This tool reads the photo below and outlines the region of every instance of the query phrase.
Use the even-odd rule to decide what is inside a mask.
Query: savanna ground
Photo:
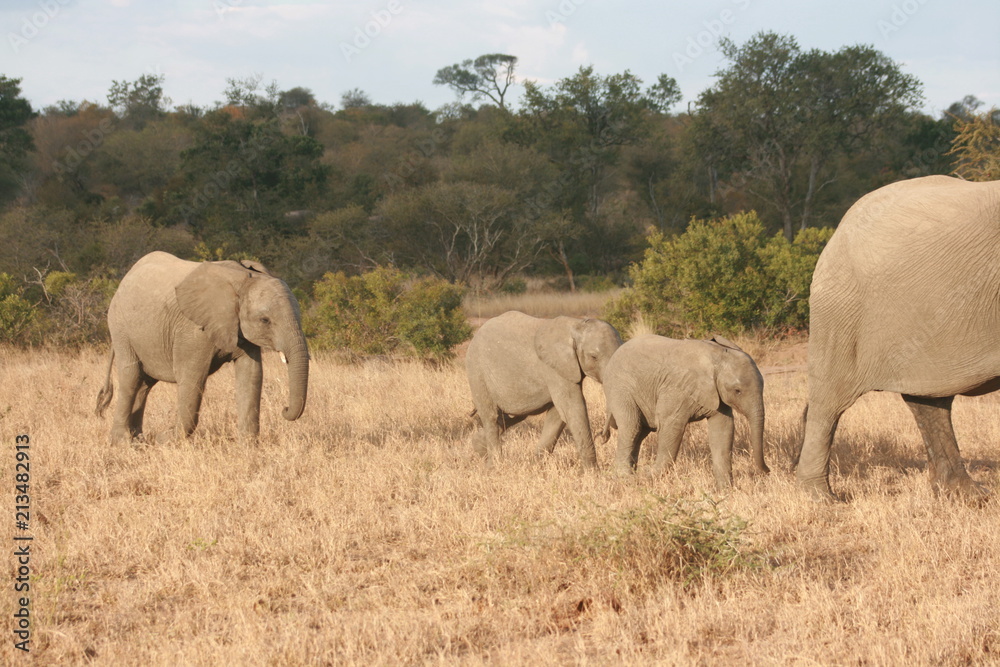
[[[691,425],[676,470],[661,479],[618,479],[607,470],[614,444],[599,445],[600,473],[581,473],[565,437],[546,461],[532,458],[537,419],[507,434],[503,463],[487,472],[469,445],[471,405],[461,360],[437,368],[378,359],[350,366],[324,354],[313,359],[307,412],[294,424],[280,419],[286,380],[275,354],[266,355],[261,442],[250,446],[236,437],[232,370],[225,369],[209,381],[200,428],[192,440],[112,447],[106,442],[110,422],[92,413],[105,365],[103,352],[0,351],[0,409],[6,521],[0,522],[3,545],[1,663],[174,665],[453,664],[979,664],[1000,662],[1000,510],[995,500],[977,508],[932,496],[914,421],[897,395],[871,393],[843,417],[834,457],[834,486],[848,502],[824,506],[805,499],[788,470],[806,390],[802,346],[742,340],[766,372],[767,453],[772,475],[753,477],[740,420],[732,492],[713,492],[704,424]],[[20,432],[31,436],[31,654],[13,649],[14,555],[14,437]],[[1000,460],[1000,397],[956,400],[955,425],[973,476],[995,491]],[[154,388],[147,413],[147,430],[166,431],[174,421],[173,387]],[[584,382],[596,429],[603,423],[603,401],[598,386]],[[650,465],[647,441],[639,467]]]

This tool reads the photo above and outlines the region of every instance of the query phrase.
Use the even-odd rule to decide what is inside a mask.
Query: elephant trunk
[[[763,405],[759,405],[747,413],[748,420],[750,425],[750,441],[752,454],[755,468],[762,473],[770,473],[769,469],[765,462],[764,453],[764,431],[765,413]]]
[[[297,419],[303,414],[307,395],[309,368],[309,354],[304,335],[300,329],[292,338],[292,343],[280,350],[285,356],[288,369],[288,382],[289,386],[288,403],[283,410],[283,417],[291,422]]]

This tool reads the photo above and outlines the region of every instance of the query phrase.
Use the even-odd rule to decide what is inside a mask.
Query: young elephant
[[[763,454],[764,407],[763,402],[763,379],[754,361],[736,345],[719,336],[709,340],[676,340],[654,335],[641,335],[623,344],[612,357],[605,371],[603,385],[607,403],[608,419],[603,436],[607,440],[612,426],[619,428],[615,466],[619,473],[630,474],[634,471],[642,441],[652,431],[658,431],[658,445],[652,473],[657,474],[671,467],[676,458],[687,423],[707,418],[716,487],[723,490],[731,485],[732,451],[734,436],[733,408],[749,420],[751,428],[751,444],[756,470],[769,473]]]
[[[584,375],[601,383],[605,365],[621,344],[619,333],[609,324],[601,320],[566,317],[539,319],[514,310],[487,321],[475,334],[467,351],[466,364],[472,397],[482,426],[473,437],[474,449],[492,465],[498,453],[500,434],[529,415],[547,413],[537,449],[538,454],[551,452],[564,427],[568,425],[576,444],[581,463],[585,467],[596,467],[596,452],[591,432],[587,408],[582,389]]]
[[[114,412],[110,441],[117,442],[141,436],[147,396],[157,382],[177,383],[177,416],[181,435],[190,435],[196,427],[207,378],[231,361],[235,367],[237,409],[240,431],[250,437],[258,436],[263,371],[260,348],[276,349],[287,358],[288,402],[282,416],[291,421],[301,417],[307,396],[309,353],[302,327],[298,303],[286,283],[271,274],[264,266],[252,261],[189,262],[158,250],[143,257],[125,274],[109,306],[108,321],[112,344],[105,383],[98,396],[97,415],[103,414],[113,398],[112,363],[117,365],[120,394]]]

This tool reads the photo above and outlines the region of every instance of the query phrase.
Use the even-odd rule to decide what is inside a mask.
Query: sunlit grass
[[[703,422],[691,425],[675,471],[660,479],[619,479],[608,470],[614,443],[599,444],[600,472],[580,473],[572,444],[563,439],[551,457],[538,463],[531,454],[541,424],[537,418],[507,434],[502,462],[487,472],[469,444],[471,402],[460,360],[439,368],[380,360],[350,366],[323,354],[314,358],[306,414],[296,423],[280,419],[286,383],[279,361],[266,354],[261,443],[241,443],[235,431],[233,372],[226,368],[210,380],[199,430],[192,440],[112,447],[107,440],[110,423],[91,413],[104,370],[104,355],[0,350],[0,406],[4,479],[12,479],[14,434],[31,434],[33,651],[37,664],[248,665],[387,664],[990,664],[1000,650],[1000,517],[995,502],[978,509],[931,495],[919,435],[902,401],[893,394],[870,394],[843,417],[834,458],[834,486],[851,501],[833,506],[813,504],[801,493],[787,467],[806,393],[802,371],[766,374],[768,460],[773,472],[763,479],[752,476],[744,424],[738,420],[733,492],[715,494]],[[955,425],[973,476],[993,489],[997,484],[1000,401],[991,396],[956,401]],[[168,384],[152,390],[147,420],[150,431],[166,434],[174,420],[174,388]],[[15,608],[12,550],[6,548],[1,614],[9,623]],[[600,386],[584,382],[596,427],[604,415]],[[24,662],[8,634],[0,646],[0,664]],[[13,520],[0,522],[0,541],[12,545]],[[13,488],[8,480],[4,498],[13,519]],[[648,467],[652,444],[645,443],[639,468]]]

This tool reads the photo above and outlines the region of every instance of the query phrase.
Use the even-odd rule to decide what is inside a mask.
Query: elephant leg
[[[903,399],[913,414],[925,444],[928,454],[930,482],[935,493],[941,491],[971,498],[980,498],[986,495],[985,490],[975,483],[968,474],[960,454],[952,423],[951,412],[954,397],[932,398],[903,395]]]
[[[131,412],[128,422],[128,429],[132,438],[137,438],[142,435],[143,429],[144,412],[148,395],[153,386],[157,383],[157,380],[150,377],[144,374],[140,374],[140,382],[136,392]]]
[[[536,454],[540,457],[553,452],[556,442],[563,431],[566,425],[560,416],[557,410],[553,407],[547,411],[541,434],[536,450]]]
[[[813,499],[819,501],[831,501],[835,499],[829,484],[829,467],[832,443],[840,418],[846,407],[842,409],[833,409],[825,402],[810,400],[806,415],[804,436],[795,470],[797,479]]]
[[[680,448],[687,423],[685,419],[672,415],[671,417],[658,417],[657,438],[657,450],[654,464],[651,470],[651,475],[659,475],[671,468],[676,460]]]
[[[725,408],[708,418],[708,437],[712,460],[712,466],[717,490],[724,490],[730,487],[732,482],[732,453],[734,438],[734,420],[731,410]]]
[[[251,348],[246,350],[246,354],[234,360],[235,370],[236,394],[238,421],[238,426],[241,433],[255,439],[259,434],[260,427],[259,422],[263,376],[261,357],[261,352],[259,348]]]
[[[208,359],[202,364],[194,363],[193,358],[185,361],[184,368],[177,372],[177,414],[181,433],[186,437],[191,435],[197,426],[199,421],[200,408],[209,371],[210,365]]]
[[[614,418],[617,428],[617,445],[615,459],[615,470],[620,475],[630,475],[635,471],[642,442],[651,431],[642,423],[637,408],[619,410]]]
[[[141,368],[137,357],[130,352],[123,354],[117,351],[119,395],[115,406],[110,439],[113,444],[131,439],[132,434],[133,413],[137,397],[143,384]]]
[[[597,467],[596,449],[591,432],[587,408],[581,385],[573,384],[571,388],[558,396],[553,395],[553,404],[560,417],[568,427],[576,445],[580,461],[583,467],[592,469]]]
[[[505,429],[505,416],[493,402],[475,401],[476,409],[476,416],[480,425],[473,435],[472,442],[474,450],[479,457],[485,459],[487,467],[492,467],[497,459],[500,445],[499,436]]]

